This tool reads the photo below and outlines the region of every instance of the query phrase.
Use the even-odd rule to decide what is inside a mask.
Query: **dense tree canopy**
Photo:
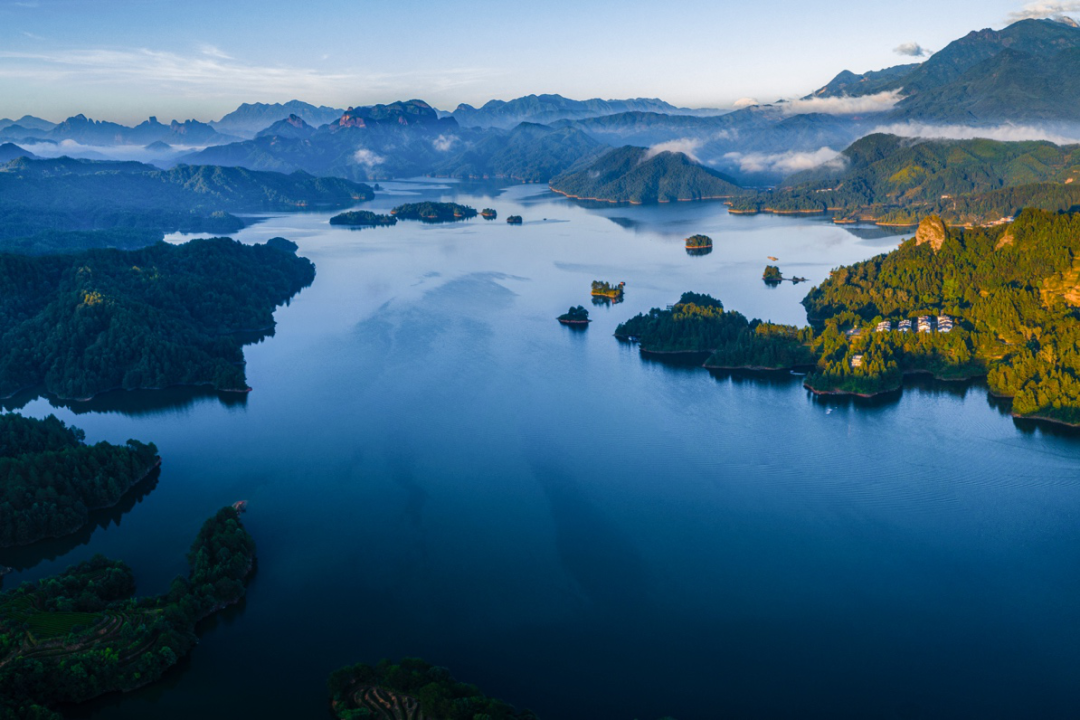
[[[98,250],[67,256],[26,257],[0,254],[0,389],[0,396],[7,396],[23,388],[43,386],[46,391],[65,398],[84,398],[112,388],[155,388],[184,384],[208,384],[220,390],[246,389],[240,331],[266,331],[274,327],[273,310],[314,279],[314,266],[277,242],[252,246],[221,238],[170,245],[162,243],[136,251]]]
[[[83,431],[68,427],[54,416],[38,420],[14,414],[0,415],[0,547],[27,544],[46,537],[57,537],[74,532],[86,524],[90,510],[112,506],[137,482],[148,475],[159,463],[155,445],[130,440],[123,447],[103,442],[93,445],[85,444]]]

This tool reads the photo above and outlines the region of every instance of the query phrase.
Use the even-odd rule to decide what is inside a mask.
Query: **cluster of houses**
[[[940,315],[935,319],[930,316],[919,316],[914,322],[910,319],[905,319],[898,322],[895,329],[900,332],[909,333],[915,329],[919,333],[929,334],[934,332],[945,333],[951,332],[954,327],[954,320],[949,315]],[[892,321],[882,321],[875,326],[875,333],[892,332],[894,328]],[[854,355],[851,360],[852,369],[862,367],[864,363],[864,355]],[[846,332],[849,337],[857,337],[862,334],[860,329],[856,328]]]
[[[900,332],[912,332],[914,328],[918,333],[947,333],[952,331],[954,327],[954,322],[950,316],[940,315],[935,319],[930,316],[919,316],[914,323],[909,319],[900,320],[895,329]],[[893,323],[889,321],[883,321],[876,326],[875,331],[879,333],[893,331]]]

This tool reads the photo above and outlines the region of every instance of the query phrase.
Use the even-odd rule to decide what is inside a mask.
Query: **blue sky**
[[[913,61],[894,52],[910,42],[935,50],[973,29],[1003,27],[1013,13],[1043,14],[1057,10],[1080,12],[1080,2],[981,0],[830,1],[630,0],[548,0],[527,3],[487,0],[307,0],[185,0],[0,0],[0,118],[32,113],[55,121],[81,111],[91,117],[131,123],[148,117],[213,120],[243,102],[301,100],[340,107],[420,97],[441,108],[544,91],[575,97],[659,97],[682,106],[723,107],[748,96],[765,102],[808,93],[845,68],[860,71]]]

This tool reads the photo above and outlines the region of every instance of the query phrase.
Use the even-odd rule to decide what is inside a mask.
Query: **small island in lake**
[[[570,307],[568,312],[562,315],[557,318],[559,322],[565,325],[587,326],[590,321],[588,310],[581,306]]]
[[[128,565],[98,555],[56,576],[25,584],[0,595],[0,717],[52,720],[60,719],[50,708],[84,702],[109,692],[130,691],[156,681],[199,642],[194,630],[198,622],[241,600],[246,592],[245,584],[255,565],[255,543],[232,508],[223,508],[203,525],[189,551],[190,575],[174,579],[166,595],[135,599],[135,576]]]
[[[536,720],[536,715],[527,710],[519,711],[504,702],[487,697],[476,686],[456,681],[447,669],[434,666],[418,658],[405,658],[398,665],[384,659],[375,665],[361,664],[342,668],[332,673],[328,682],[330,709],[333,717],[342,720],[470,720],[481,718],[488,720]]]
[[[770,265],[765,268],[763,275],[764,282],[768,284],[778,284],[782,282],[783,278],[780,269],[776,266]]]
[[[473,207],[447,202],[421,202],[401,205],[391,210],[391,214],[397,218],[433,223],[458,221],[477,217],[477,212]]]
[[[392,226],[397,223],[397,218],[392,215],[383,215],[368,211],[349,211],[337,215],[331,218],[329,222],[332,225],[339,225],[353,227],[367,227]]]
[[[617,301],[622,299],[624,292],[625,282],[620,282],[616,286],[604,281],[593,280],[590,294],[595,298],[600,298],[613,301]]]
[[[688,249],[698,249],[713,248],[713,241],[709,236],[698,234],[696,234],[686,239],[685,246]]]
[[[53,415],[41,420],[10,413],[0,416],[0,547],[28,544],[46,538],[53,538],[74,533],[88,523],[90,511],[115,506],[134,485],[154,472],[161,462],[154,445],[131,440],[124,445],[115,445],[105,442],[87,446],[83,431],[67,426]]]
[[[490,208],[486,208],[480,211],[481,217],[487,220],[493,220],[497,218],[497,213],[495,209]]]
[[[523,224],[523,220],[522,216],[518,215],[507,216],[507,224],[519,225]]]

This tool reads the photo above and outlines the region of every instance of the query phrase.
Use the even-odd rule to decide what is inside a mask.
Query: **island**
[[[330,711],[332,716],[341,720],[469,720],[538,720],[529,710],[519,711],[504,702],[487,697],[476,686],[456,681],[448,671],[417,658],[404,658],[399,663],[383,660],[374,665],[358,664],[333,671],[328,681]]]
[[[507,223],[513,225],[519,225],[523,224],[523,220],[522,216],[518,215],[512,215],[507,217]]]
[[[714,246],[711,237],[700,234],[696,234],[689,237],[685,240],[685,247],[688,249],[710,249]]]
[[[669,310],[654,309],[617,327],[618,338],[641,343],[642,353],[707,355],[702,366],[727,369],[809,369],[804,383],[813,393],[869,396],[900,391],[905,374],[927,374],[944,381],[984,378],[993,395],[1012,399],[1012,415],[1080,427],[1080,355],[1074,351],[1080,341],[1080,259],[1080,214],[1060,214],[1027,208],[1008,226],[956,230],[937,217],[923,219],[915,236],[891,252],[836,271],[803,299],[811,325],[802,329],[746,320],[707,296],[688,293]]]
[[[624,292],[625,282],[621,282],[616,285],[611,284],[605,281],[593,280],[591,288],[591,295],[595,298],[604,299],[610,301],[618,301],[622,299]]]
[[[766,284],[777,285],[784,281],[780,269],[776,266],[770,265],[765,268],[763,275],[763,279]]]
[[[330,225],[337,225],[353,227],[369,227],[392,226],[397,224],[397,218],[392,215],[383,215],[368,211],[350,211],[333,216],[329,221]]]
[[[576,166],[550,180],[549,187],[555,192],[575,199],[619,203],[643,204],[712,199],[727,199],[747,193],[732,178],[705,167],[682,152],[658,152],[642,147],[627,146],[609,151],[584,167]]]
[[[88,523],[90,511],[115,506],[132,487],[155,471],[161,462],[154,445],[131,440],[124,445],[115,445],[105,442],[87,446],[83,431],[67,426],[53,415],[40,420],[9,413],[0,416],[0,547],[23,545],[76,532]]]
[[[562,315],[557,318],[559,322],[565,325],[578,326],[586,326],[590,323],[588,310],[581,306],[577,306],[569,308],[568,312]]]
[[[112,389],[151,389],[185,385],[206,385],[224,392],[247,392],[242,347],[274,331],[273,311],[314,280],[315,265],[295,254],[296,244],[278,237],[262,245],[246,245],[224,237],[173,244],[161,243],[135,251],[95,250],[68,255],[28,256],[0,255],[0,328],[4,328],[0,351],[0,399],[27,389],[47,393],[61,399],[82,400]]]
[[[219,511],[201,527],[188,555],[190,571],[187,577],[176,577],[167,593],[152,597],[134,598],[135,577],[128,565],[98,556],[72,567],[57,576],[22,585],[0,595],[0,716],[40,720],[60,720],[53,707],[86,701],[110,692],[130,691],[156,681],[197,644],[196,623],[243,599],[245,584],[255,565],[255,544],[234,509],[227,507]]]
[[[421,202],[401,205],[390,211],[395,218],[414,220],[430,223],[453,222],[472,218],[477,216],[477,212],[473,207],[447,202]]]
[[[489,208],[484,208],[480,213],[482,217],[486,220],[494,220],[497,218],[497,214],[496,210]]]

